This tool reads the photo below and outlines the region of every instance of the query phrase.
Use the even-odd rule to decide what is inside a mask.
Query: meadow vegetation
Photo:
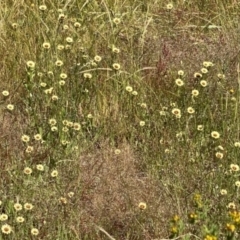
[[[49,239],[65,240],[69,239],[88,240],[156,240],[171,239],[232,240],[240,238],[240,113],[240,32],[239,1],[231,0],[171,1],[145,0],[57,0],[41,1],[37,0],[7,1],[1,0],[0,5],[0,80],[0,170],[0,239]]]

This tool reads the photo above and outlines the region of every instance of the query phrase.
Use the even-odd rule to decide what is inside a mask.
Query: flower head
[[[63,61],[59,60],[58,59],[55,63],[56,66],[62,66],[63,65]]]
[[[24,209],[27,210],[32,210],[33,209],[33,205],[30,203],[25,203],[24,205]]]
[[[220,192],[221,195],[227,195],[227,190],[225,189],[221,189]]]
[[[14,105],[12,104],[8,104],[7,107],[7,109],[11,111],[14,110]]]
[[[166,6],[167,10],[172,10],[173,8],[173,4],[172,3],[168,3]]]
[[[197,72],[195,73],[194,74],[194,78],[201,78],[202,76],[202,74]]]
[[[121,150],[119,149],[115,149],[114,153],[117,155],[119,155],[121,152]]]
[[[68,43],[72,43],[73,41],[74,40],[70,37],[67,37],[66,40]]]
[[[223,153],[219,152],[216,152],[215,156],[217,157],[215,158],[222,159],[223,157]]]
[[[61,73],[60,76],[61,79],[66,79],[67,78],[67,74],[63,73]]]
[[[7,96],[9,96],[9,91],[5,90],[3,92],[2,90],[2,95],[6,97]]]
[[[120,64],[116,63],[115,62],[112,66],[115,70],[119,70],[121,68]]]
[[[148,207],[147,206],[145,202],[140,202],[138,205],[139,209],[144,210]]]
[[[230,171],[233,172],[238,172],[240,169],[238,165],[236,164],[230,164]]]
[[[31,61],[27,61],[27,67],[31,69],[34,69],[35,67],[35,62]]]
[[[42,138],[41,134],[35,134],[34,137],[35,140],[38,141],[42,139]]]
[[[30,141],[30,137],[27,135],[23,135],[21,138],[22,141],[25,142],[29,142]]]
[[[34,149],[33,146],[27,146],[26,150],[24,151],[27,153],[29,153],[33,152]]]
[[[85,73],[83,74],[84,78],[89,79],[93,78],[92,77],[92,74],[90,73]]]
[[[191,114],[195,113],[195,112],[194,108],[190,107],[188,107],[187,110],[188,113]]]
[[[145,121],[140,121],[139,124],[141,126],[145,126]]]
[[[211,137],[215,139],[216,139],[220,138],[220,134],[216,131],[212,131],[211,133]]]
[[[96,62],[99,62],[103,59],[99,56],[97,54],[94,58],[95,63]]]
[[[17,211],[21,211],[22,209],[22,204],[18,203],[15,203],[14,205],[14,209]]]
[[[183,70],[179,70],[178,73],[179,76],[183,76],[184,75],[184,71]]]
[[[127,90],[125,91],[132,92],[133,90],[133,88],[131,86],[127,86],[125,89]]]
[[[192,91],[192,96],[197,97],[199,95],[199,91],[195,89],[193,90]]]
[[[204,74],[208,73],[208,69],[207,68],[203,68],[202,67],[201,72]]]
[[[3,226],[2,224],[1,230],[3,234],[10,234],[12,231],[12,227],[10,225],[6,224],[4,224]]]
[[[208,84],[206,80],[202,80],[201,79],[200,84],[202,87],[206,87]]]
[[[19,223],[23,223],[25,220],[23,217],[19,216],[17,218],[16,216],[16,221]]]
[[[24,168],[24,172],[23,170],[24,174],[29,175],[32,173],[32,169],[28,167]]]
[[[47,6],[45,5],[40,5],[39,8],[41,11],[45,11],[47,8]]]
[[[44,171],[44,166],[41,164],[37,164],[36,167],[37,170],[40,171]]]
[[[78,28],[81,27],[81,23],[77,22],[75,22],[74,25],[74,27]]]
[[[176,85],[179,86],[183,86],[184,84],[183,80],[182,80],[179,78],[175,80]]]
[[[39,234],[39,230],[36,228],[32,228],[31,230],[31,234],[35,236]]]
[[[51,173],[51,177],[57,177],[58,175],[58,171],[57,170],[53,170]]]
[[[3,213],[4,214],[0,214],[0,221],[6,221],[8,219],[8,215]]]
[[[113,21],[117,26],[121,21],[121,19],[119,18],[114,18]]]
[[[79,131],[81,129],[81,125],[78,123],[73,123],[73,129],[77,131]]]
[[[46,42],[44,42],[42,46],[43,46],[44,49],[50,49],[51,46],[50,43]]]

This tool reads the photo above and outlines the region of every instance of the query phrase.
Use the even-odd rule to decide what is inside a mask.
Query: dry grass
[[[239,165],[239,89],[240,84],[239,69],[239,3],[235,1],[177,1],[169,11],[167,3],[158,0],[150,1],[52,1],[46,1],[46,10],[40,10],[44,4],[37,1],[0,1],[0,74],[2,95],[0,101],[0,164],[1,170],[0,239],[81,239],[85,240],[98,239],[135,240],[174,239],[237,240],[240,234],[238,171],[230,170],[231,163]],[[16,211],[14,203],[33,203],[32,211]],[[212,61],[213,67],[206,67],[208,71],[199,78],[194,77],[194,73],[203,71],[203,61]],[[181,118],[176,118],[172,112],[173,107],[181,110]],[[181,88],[174,82],[178,77],[185,83]],[[212,130],[220,133],[220,139],[211,137]],[[36,236],[30,231],[35,227],[40,231]],[[200,80],[207,81],[208,87],[200,86]],[[30,174],[23,173],[27,166],[33,170]],[[37,64],[32,68],[27,66],[28,60]],[[21,140],[23,135],[29,136],[30,140],[25,142]],[[193,107],[195,114],[189,114],[187,107]],[[198,96],[192,96],[192,90],[200,91]],[[34,147],[32,152],[26,153],[27,146]],[[24,217],[24,223],[19,223],[16,217]],[[63,66],[56,66],[56,60],[63,61]],[[8,235],[2,225],[13,231]],[[14,104],[14,110],[8,110],[8,104]],[[140,209],[139,203],[146,204],[146,209]],[[50,44],[49,49],[43,48],[43,43]],[[49,123],[49,119],[56,119],[56,124]],[[43,138],[36,141],[36,134]],[[178,70],[185,71],[182,77]],[[203,130],[196,130],[203,124]],[[222,194],[222,190],[228,191],[226,195]],[[119,63],[120,69],[114,69]],[[53,176],[55,170],[59,175]],[[9,217],[3,221],[5,214]],[[65,80],[62,74],[68,75]],[[44,170],[39,170],[39,164]]]

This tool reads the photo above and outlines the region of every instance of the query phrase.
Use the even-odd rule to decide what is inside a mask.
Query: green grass
[[[1,191],[0,239],[79,239],[83,240],[100,239],[137,240],[178,239],[231,240],[238,239],[240,233],[239,176],[240,121],[239,114],[240,93],[239,42],[239,15],[240,5],[235,1],[175,1],[171,2],[127,0],[123,1],[104,0],[100,1],[46,1],[46,5],[36,0],[32,1],[5,1],[0,8],[1,72],[0,126],[1,139],[0,143]],[[32,203],[33,209],[26,209],[25,203]],[[22,204],[18,210],[16,203]]]

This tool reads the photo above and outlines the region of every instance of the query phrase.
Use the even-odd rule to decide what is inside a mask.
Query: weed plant
[[[109,239],[140,240],[175,239],[238,240],[240,232],[240,204],[239,200],[240,178],[240,115],[239,18],[240,5],[238,1],[213,0],[164,2],[159,0],[144,1],[134,0],[116,1],[112,0],[44,1],[2,1],[0,7],[1,72],[0,125],[0,174],[0,239],[56,239],[61,240],[78,239],[84,240]]]

